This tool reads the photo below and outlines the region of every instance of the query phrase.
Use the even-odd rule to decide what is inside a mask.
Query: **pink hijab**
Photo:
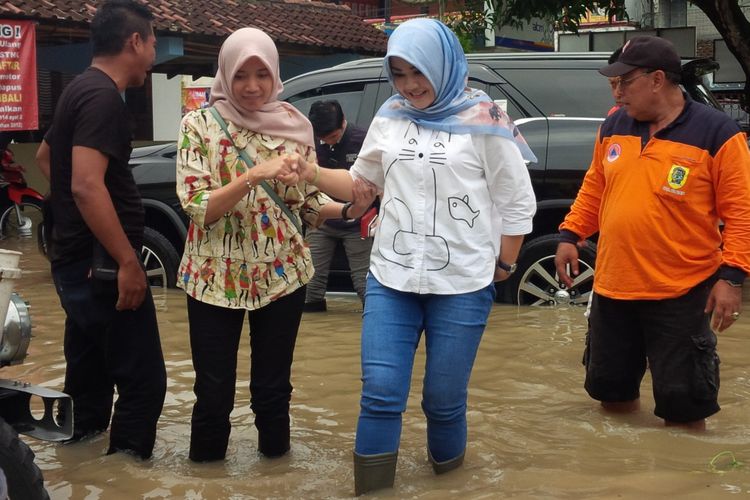
[[[211,91],[209,104],[215,106],[223,117],[236,125],[261,134],[289,139],[303,145],[314,146],[314,139],[312,127],[308,119],[289,103],[277,100],[279,95],[283,90],[283,85],[279,77],[279,56],[273,40],[264,32],[255,28],[242,28],[231,34],[223,43],[219,55],[217,73]],[[271,74],[274,81],[271,97],[258,111],[248,112],[239,105],[232,94],[232,81],[239,68],[251,57],[258,57]]]

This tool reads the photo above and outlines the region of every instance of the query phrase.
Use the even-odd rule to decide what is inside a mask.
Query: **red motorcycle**
[[[23,173],[25,168],[14,161],[14,156],[11,150],[5,149],[0,156],[0,240],[15,237],[28,238],[33,237],[35,232],[40,250],[46,254],[46,247],[43,226],[42,206],[44,198],[39,192],[27,186]]]

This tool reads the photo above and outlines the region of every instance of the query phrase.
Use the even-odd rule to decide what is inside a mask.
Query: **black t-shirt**
[[[348,169],[353,165],[361,149],[364,140],[366,136],[366,130],[349,124],[348,124],[339,142],[332,146],[319,142],[316,147],[316,152],[318,164],[326,168]],[[359,231],[359,222],[358,218],[355,222],[346,222],[341,219],[327,219],[325,224],[338,229],[349,229],[353,231]]]
[[[91,257],[94,241],[94,237],[84,221],[71,193],[72,159],[72,146],[83,146],[97,150],[108,156],[109,161],[105,177],[105,183],[122,226],[133,248],[140,250],[143,241],[144,212],[140,195],[128,164],[131,148],[132,136],[127,108],[113,80],[103,72],[90,66],[86,71],[74,79],[64,90],[58,102],[52,125],[45,138],[50,147],[51,177],[50,185],[52,214],[54,222],[51,237],[51,258],[53,266],[74,262]]]

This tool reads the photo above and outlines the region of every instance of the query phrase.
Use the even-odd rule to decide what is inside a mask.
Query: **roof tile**
[[[250,25],[261,27],[275,40],[291,44],[314,46],[318,48],[372,54],[382,54],[386,49],[387,37],[383,32],[366,23],[346,6],[312,0],[154,0],[147,3],[154,14],[156,31],[178,31],[187,34],[218,36],[223,37],[240,28]],[[47,21],[57,21],[90,22],[96,8],[94,4],[85,0],[8,0],[0,5],[0,16],[32,18]]]

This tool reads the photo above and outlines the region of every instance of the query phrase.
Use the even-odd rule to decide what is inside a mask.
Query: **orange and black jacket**
[[[687,95],[684,110],[673,123],[649,137],[649,124],[631,119],[622,108],[606,119],[599,132],[591,164],[574,204],[560,227],[562,241],[576,242],[599,232],[594,289],[598,294],[617,299],[660,299],[678,297],[719,270],[719,277],[740,281],[750,272],[750,157],[746,136],[726,114],[691,100]],[[724,225],[723,232],[719,229],[721,221]]]

